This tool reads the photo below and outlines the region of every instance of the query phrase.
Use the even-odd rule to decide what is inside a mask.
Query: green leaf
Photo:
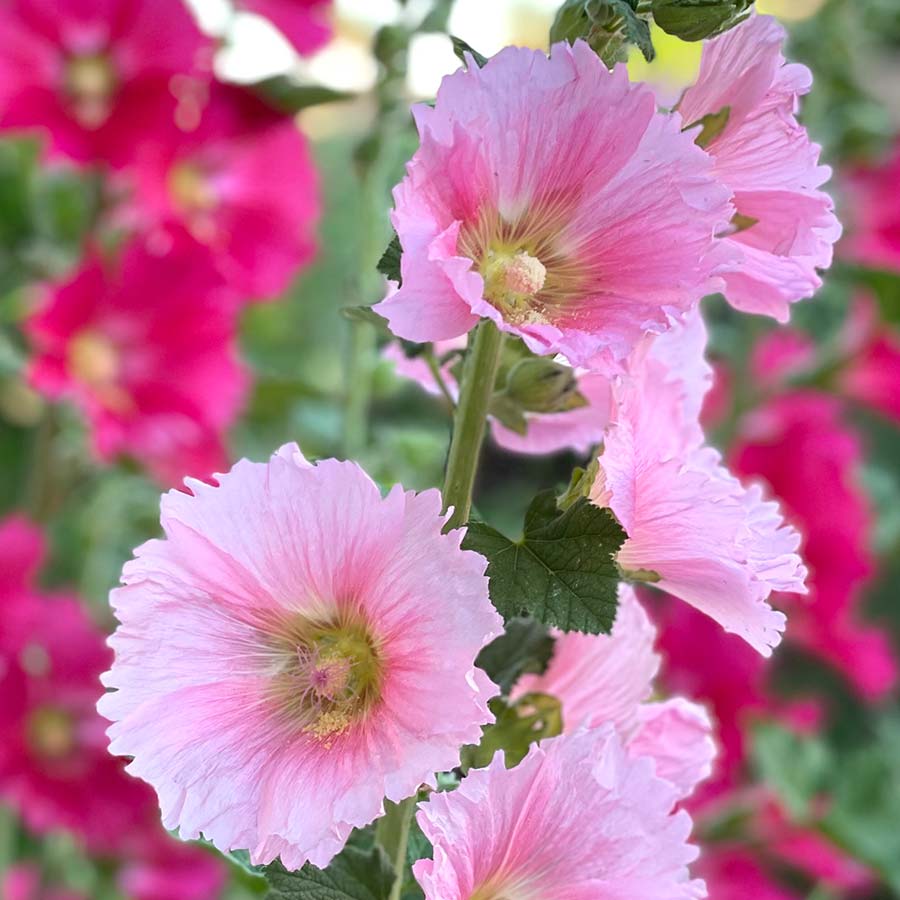
[[[503,751],[507,768],[512,768],[526,756],[532,744],[543,739],[560,735],[563,727],[561,705],[557,698],[541,693],[528,693],[511,705],[500,698],[494,698],[488,704],[496,719],[495,723],[484,728],[481,742],[477,745],[466,745],[461,751],[461,764],[464,770],[488,766],[498,751]]]
[[[377,845],[368,850],[348,845],[324,871],[308,864],[296,872],[289,872],[279,861],[265,868],[264,873],[270,887],[268,897],[272,900],[388,900],[395,876],[390,861],[382,849]]]
[[[464,65],[468,66],[468,61],[465,55],[469,54],[479,68],[483,68],[488,62],[488,58],[474,49],[467,43],[460,38],[454,35],[450,35],[454,53]]]
[[[490,403],[489,414],[503,425],[515,433],[521,435],[526,435],[528,425],[522,407],[503,393],[493,395]]]
[[[390,243],[382,255],[377,264],[378,271],[387,278],[393,281],[397,282],[398,286],[402,284],[401,265],[402,248],[400,242],[399,236],[395,234]]]
[[[734,227],[734,231],[730,233],[733,235],[748,230],[759,223],[759,219],[739,213],[737,213],[731,218],[731,223]]]
[[[731,112],[731,106],[725,106],[721,110],[707,115],[685,127],[682,131],[688,131],[698,126],[702,126],[700,131],[694,142],[703,149],[707,149],[717,137],[721,135],[729,123]]]
[[[506,620],[526,614],[563,630],[593,633],[609,633],[615,620],[619,574],[615,558],[627,536],[609,509],[600,509],[583,496],[563,512],[558,509],[554,492],[550,490],[537,495],[526,513],[523,538],[514,542],[485,523],[471,522],[462,546],[487,556],[491,601]]]
[[[280,112],[287,114],[295,114],[309,107],[326,103],[346,101],[356,97],[353,93],[338,91],[319,84],[300,84],[285,76],[275,76],[250,85],[250,89],[259,94],[266,103]]]
[[[693,42],[714,37],[738,25],[751,15],[753,0],[654,0],[652,10],[655,21],[662,30],[683,40]]]
[[[387,320],[376,312],[369,306],[354,306],[352,307],[342,307],[340,311],[343,317],[350,321],[357,322],[364,322],[372,325],[382,330],[387,330]]]
[[[475,661],[501,689],[507,695],[522,673],[543,674],[553,654],[555,641],[543,624],[532,619],[516,618],[508,622],[504,633],[482,649]]]

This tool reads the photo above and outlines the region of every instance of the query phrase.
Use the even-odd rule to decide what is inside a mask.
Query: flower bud
[[[578,384],[573,368],[556,362],[551,359],[534,357],[520,360],[508,374],[505,392],[508,397],[526,411],[543,413],[564,411],[585,404],[579,403]]]
[[[750,15],[753,0],[654,0],[652,10],[655,21],[662,30],[685,41],[697,41],[713,37],[726,31],[738,24]]]

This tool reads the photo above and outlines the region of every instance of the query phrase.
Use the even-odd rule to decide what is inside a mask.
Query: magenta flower
[[[472,770],[453,793],[434,793],[418,812],[418,822],[434,848],[434,859],[416,861],[412,869],[428,900],[500,900],[504,898],[545,898],[629,900],[683,900],[707,896],[703,882],[689,879],[688,865],[698,854],[687,842],[692,824],[687,812],[672,812],[678,798],[674,786],[655,777],[651,760],[629,758],[612,726],[608,726],[547,740],[535,746],[517,768],[506,770],[501,752],[486,769]]]
[[[182,839],[203,835],[221,849],[248,848],[255,863],[279,857],[291,869],[309,861],[324,867],[340,849],[351,831],[380,815],[384,796],[398,802],[458,763],[460,745],[478,741],[494,686],[473,663],[479,649],[501,631],[500,619],[488,601],[484,558],[460,549],[461,531],[442,534],[441,497],[435,490],[416,495],[396,487],[385,498],[356,464],[326,460],[313,467],[290,445],[262,465],[242,461],[214,487],[189,480],[193,495],[172,491],[162,499],[162,524],[167,537],[139,547],[111,600],[121,623],[111,640],[117,658],[104,683],[117,690],[101,699],[100,710],[111,721],[111,751],[135,757],[128,769],[157,788],[165,827],[179,829]]]
[[[226,280],[238,291],[251,297],[266,298],[281,294],[301,267],[311,259],[315,248],[314,229],[319,209],[317,179],[305,140],[292,118],[276,112],[248,91],[215,83],[198,113],[198,121],[169,120],[167,127],[148,132],[135,141],[134,135],[123,135],[123,186],[134,191],[118,215],[126,224],[154,234],[159,242],[167,231],[185,229],[197,241],[210,248]]]
[[[716,748],[711,736],[712,725],[704,708],[679,698],[649,703],[660,661],[653,649],[656,631],[630,587],[622,585],[619,592],[619,606],[611,635],[591,635],[574,632],[556,634],[553,656],[544,675],[524,675],[517,684],[512,697],[519,697],[532,692],[550,694],[561,701],[564,732],[569,733],[585,726],[592,728],[607,724],[613,724],[629,756],[647,756],[653,759],[657,776],[674,784],[682,796],[689,794],[697,784],[709,775]]]
[[[831,177],[830,168],[819,165],[819,148],[795,119],[799,97],[809,91],[813,77],[805,66],[786,63],[782,50],[786,32],[774,18],[754,15],[746,22],[705,45],[698,82],[686,91],[678,107],[685,124],[698,126],[690,132],[712,155],[715,175],[732,190],[736,216],[722,237],[735,254],[723,270],[726,296],[733,306],[746,312],[771,315],[779,321],[787,321],[790,304],[813,294],[822,284],[817,270],[831,265],[833,246],[842,233],[829,196],[817,189]]]
[[[204,251],[190,243],[179,243],[167,256],[157,257],[138,244],[128,245],[118,266],[106,266],[94,256],[68,282],[47,291],[43,304],[26,323],[36,352],[29,371],[32,384],[50,397],[71,397],[84,411],[91,425],[95,453],[104,461],[125,453],[142,461],[163,483],[176,484],[187,473],[203,478],[226,467],[222,433],[236,416],[245,392],[246,377],[236,357],[234,299]]]
[[[331,35],[330,15],[331,9],[331,0],[235,0],[235,6],[240,9],[257,14],[269,20],[293,46],[299,54],[306,55],[317,50],[328,41]]]
[[[670,315],[689,311],[710,288],[710,274],[723,247],[714,248],[713,233],[732,216],[727,190],[713,179],[711,160],[682,133],[680,118],[658,114],[651,89],[630,83],[624,65],[611,73],[585,43],[555,45],[550,58],[538,51],[507,47],[480,69],[475,64],[444,79],[435,106],[414,108],[421,144],[394,195],[393,221],[402,245],[402,286],[377,306],[397,335],[415,341],[445,340],[467,332],[482,316],[494,320],[502,330],[519,335],[538,354],[560,352],[576,366],[599,354],[622,358],[644,333],[666,330]]]
[[[146,119],[164,108],[169,119],[176,114],[178,90],[206,63],[211,43],[203,37],[181,0],[68,0],[64,3],[48,3],[43,0],[10,0],[0,6],[0,128],[33,131],[45,136],[53,152],[83,163],[109,157],[108,141],[117,131],[146,127]],[[140,110],[140,125],[135,125],[135,110]]]
[[[661,338],[633,363],[631,372],[617,383],[613,421],[606,438],[591,500],[614,511],[629,536],[618,555],[618,565],[637,574],[652,573],[658,587],[680,597],[747,641],[766,656],[780,640],[786,619],[766,602],[772,591],[804,592],[805,567],[797,553],[801,536],[785,523],[776,504],[766,500],[759,485],[744,486],[723,467],[718,452],[704,445],[698,418],[709,371],[700,353],[694,360],[686,351],[692,333],[703,328],[698,315],[681,339],[678,332]]]

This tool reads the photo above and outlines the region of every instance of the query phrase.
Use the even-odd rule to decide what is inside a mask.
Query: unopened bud
[[[505,392],[508,397],[526,411],[542,413],[564,411],[584,404],[578,402],[578,383],[573,369],[550,359],[534,357],[522,360],[515,365],[508,375]]]
[[[753,0],[654,0],[652,10],[655,21],[662,30],[685,41],[698,41],[716,36],[734,27],[750,15]]]

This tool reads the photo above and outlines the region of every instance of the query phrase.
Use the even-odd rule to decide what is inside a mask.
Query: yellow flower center
[[[28,743],[38,755],[44,758],[57,760],[66,757],[75,747],[75,734],[74,723],[70,715],[60,709],[48,706],[39,708],[32,713],[27,724]]]
[[[546,281],[547,271],[539,259],[521,250],[511,254],[490,251],[482,268],[482,272],[485,284],[485,297],[493,304],[502,309],[520,307],[528,303],[543,288]]]
[[[168,178],[169,191],[176,205],[186,212],[209,212],[217,206],[218,199],[209,179],[199,166],[190,162],[183,162],[173,166]]]
[[[110,114],[113,96],[117,86],[117,77],[110,59],[104,54],[87,54],[70,58],[65,73],[65,85],[71,100],[76,117],[85,127],[96,128],[103,124]]]
[[[132,406],[128,393],[118,384],[121,372],[121,360],[119,350],[109,338],[94,329],[84,329],[73,337],[68,348],[67,360],[69,371],[74,378],[89,387],[108,408],[115,411],[125,411]]]
[[[538,892],[524,880],[517,880],[495,875],[477,889],[469,900],[538,900],[542,895]]]

